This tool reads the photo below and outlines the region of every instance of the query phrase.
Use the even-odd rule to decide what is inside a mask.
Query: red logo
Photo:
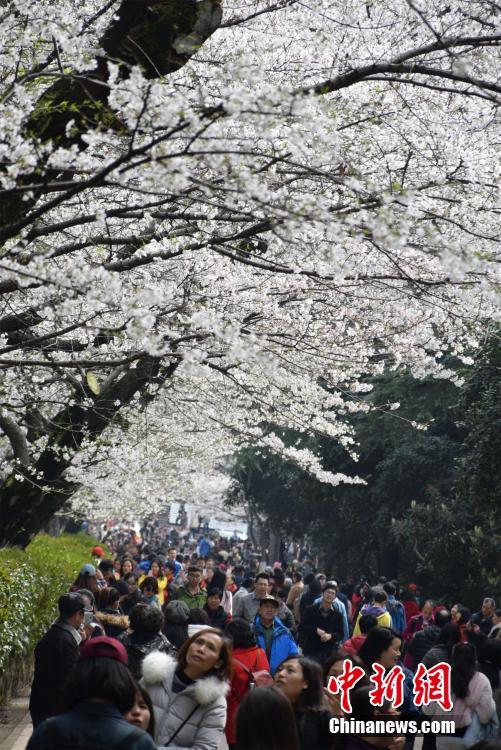
[[[405,676],[402,667],[398,665],[393,667],[387,674],[385,669],[380,663],[373,663],[373,672],[370,678],[375,687],[369,694],[371,705],[381,707],[385,699],[391,702],[396,709],[403,704],[403,687]]]
[[[352,709],[350,698],[350,692],[354,687],[365,675],[364,669],[358,666],[353,666],[352,661],[348,659],[343,662],[343,672],[338,677],[332,676],[329,679],[327,689],[334,694],[341,693],[340,707],[346,713],[351,713]]]
[[[414,701],[416,706],[428,705],[430,702],[435,701],[446,711],[450,711],[453,707],[451,697],[451,666],[445,662],[441,662],[428,670],[422,663],[420,663],[413,678],[414,696]]]

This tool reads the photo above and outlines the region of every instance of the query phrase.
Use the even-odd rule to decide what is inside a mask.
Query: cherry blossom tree
[[[167,464],[173,477],[180,466],[208,467],[243,442],[256,441],[301,464],[323,481],[335,484],[358,479],[325,471],[313,453],[283,444],[281,428],[330,435],[352,452],[356,439],[343,418],[349,411],[368,407],[356,398],[365,375],[405,366],[419,376],[451,377],[440,361],[449,352],[468,362],[486,326],[497,314],[499,223],[499,140],[495,121],[501,90],[497,63],[501,41],[498,4],[482,0],[456,6],[429,0],[372,0],[362,3],[327,0],[129,0],[102,2],[4,0],[0,5],[1,68],[0,213],[0,443],[3,477],[0,493],[0,544],[24,545],[78,489],[113,494],[129,509],[137,498],[137,475]]]

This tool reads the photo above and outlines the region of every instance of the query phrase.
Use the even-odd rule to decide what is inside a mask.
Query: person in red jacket
[[[360,635],[353,636],[343,644],[343,649],[351,655],[356,655],[363,642],[365,641],[370,630],[378,625],[377,619],[374,615],[366,614],[360,618],[359,625],[361,631]]]
[[[230,749],[235,747],[236,739],[235,719],[238,707],[249,689],[251,681],[250,672],[256,672],[262,670],[270,672],[270,666],[264,650],[257,646],[255,635],[247,621],[242,618],[235,618],[225,626],[225,635],[233,641],[233,653],[232,664],[233,674],[229,693],[227,695],[227,719],[225,731],[228,744]]]

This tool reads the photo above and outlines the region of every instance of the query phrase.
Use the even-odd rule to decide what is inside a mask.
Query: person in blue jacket
[[[390,582],[386,582],[382,587],[388,596],[387,609],[390,614],[394,631],[401,635],[404,631],[406,627],[406,619],[404,605],[396,599],[396,587]]]
[[[261,601],[253,626],[258,646],[265,650],[270,666],[270,671],[272,675],[282,661],[288,657],[299,653],[298,648],[290,632],[283,624],[277,616],[279,607],[279,603],[273,596],[265,596]]]

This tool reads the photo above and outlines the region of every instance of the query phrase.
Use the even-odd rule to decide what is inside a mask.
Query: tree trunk
[[[55,426],[47,445],[34,467],[15,471],[8,477],[0,488],[0,547],[9,546],[25,547],[79,487],[64,478],[64,473],[71,463],[71,454],[80,450],[83,438],[95,440],[110,423],[117,412],[132,399],[135,394],[144,390],[153,378],[164,380],[170,378],[179,364],[176,360],[160,372],[160,360],[145,356],[135,368],[128,371],[118,380],[110,385],[95,401],[91,408],[85,409],[79,405],[67,407],[53,421]]]
[[[398,578],[400,555],[400,550],[398,545],[389,541],[384,546],[382,553],[382,573],[386,578],[390,580]]]

